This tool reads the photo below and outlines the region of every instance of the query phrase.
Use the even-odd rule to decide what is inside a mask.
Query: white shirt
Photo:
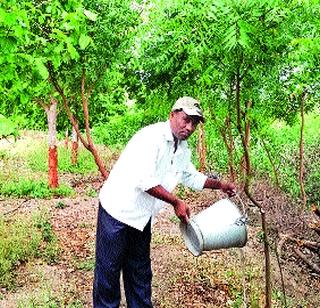
[[[137,229],[142,231],[150,219],[158,214],[164,202],[148,194],[146,191],[151,188],[160,185],[170,192],[180,183],[197,190],[202,189],[207,178],[206,176],[196,170],[191,161],[191,154],[186,141],[179,142],[176,152],[174,152],[174,141],[169,121],[153,124],[143,128],[134,135],[125,148],[109,175],[100,192],[99,197],[102,206],[111,216],[124,223]]]

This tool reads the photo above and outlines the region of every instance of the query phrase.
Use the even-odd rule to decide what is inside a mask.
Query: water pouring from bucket
[[[203,251],[217,250],[218,249],[236,247],[244,247],[247,241],[247,225],[246,227],[247,220],[245,215],[241,214],[237,206],[228,199],[222,199],[191,218],[187,224],[180,222],[180,229],[187,247],[191,253],[195,256],[201,255]]]

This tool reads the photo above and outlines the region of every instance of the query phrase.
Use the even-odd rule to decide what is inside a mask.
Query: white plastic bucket
[[[188,223],[189,224],[180,223],[180,229],[184,238],[185,243],[187,247],[193,255],[198,256],[204,251],[215,250],[224,248],[239,247],[243,247],[247,241],[247,234],[246,219],[240,212],[236,205],[232,203],[229,199],[222,199],[191,218]]]

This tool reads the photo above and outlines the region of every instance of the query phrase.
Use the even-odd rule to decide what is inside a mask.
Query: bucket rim
[[[191,253],[195,256],[199,256],[202,254],[204,246],[204,241],[202,233],[197,223],[191,219],[190,219],[187,224],[180,222],[180,229],[184,239],[185,244]],[[197,249],[193,242],[190,239],[187,234],[187,227],[192,228],[193,232],[194,231],[199,242],[199,249]]]

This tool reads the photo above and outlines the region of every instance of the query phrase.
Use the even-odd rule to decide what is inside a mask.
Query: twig
[[[284,279],[282,268],[280,260],[280,256],[278,252],[278,247],[275,247],[275,252],[278,265],[280,274],[281,284],[283,295],[283,297],[284,307],[287,308],[286,293]]]
[[[22,205],[28,201],[28,199],[25,199],[24,201],[20,203],[17,207],[8,211],[3,214],[4,215],[6,215],[11,214],[19,209]]]
[[[318,274],[320,274],[320,267],[312,262],[308,259],[307,258],[299,249],[295,248],[293,248],[293,250],[299,258],[303,260],[310,268]]]
[[[320,226],[317,225],[319,224],[310,224],[309,227],[313,230],[320,236]]]

